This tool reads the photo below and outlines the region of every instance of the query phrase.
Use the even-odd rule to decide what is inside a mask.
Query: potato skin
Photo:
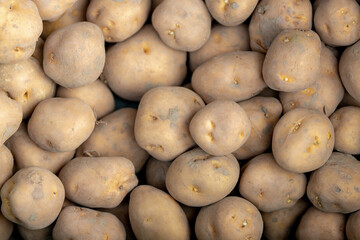
[[[13,223],[6,219],[0,212],[0,240],[6,240],[10,239],[10,237],[13,231],[14,226]]]
[[[1,165],[0,172],[0,190],[3,185],[13,174],[13,170],[14,160],[12,155],[10,151],[6,146],[2,145],[0,147],[0,167]],[[1,223],[0,225],[1,227]],[[1,233],[0,235],[1,237]]]
[[[133,190],[130,195],[129,210],[129,214],[131,225],[137,239],[140,240],[150,239],[165,240],[172,239],[183,240],[190,239],[190,230],[188,221],[184,212],[176,201],[168,194],[158,189],[148,185],[141,185]]]
[[[164,191],[167,191],[165,182],[166,180],[166,176],[168,169],[170,166],[172,162],[168,162],[160,161],[156,159],[151,157],[148,161],[146,165],[145,175],[146,177],[146,182],[147,184],[157,188]]]
[[[348,219],[346,225],[346,235],[348,240],[358,240],[360,235],[360,227],[359,229],[360,221],[360,211],[359,211],[352,213]]]
[[[32,58],[33,57],[39,61],[39,63],[41,63],[42,65],[43,59],[43,53],[44,43],[45,43],[43,39],[40,37],[39,37],[36,43],[36,45],[34,53],[32,54]]]
[[[64,12],[74,4],[77,0],[53,0],[50,2],[46,0],[32,0],[36,5],[39,11],[40,17],[41,15],[42,20],[54,21],[58,19]]]
[[[31,230],[27,229],[20,225],[17,225],[17,229],[21,237],[25,240],[46,240],[51,239],[53,226],[51,225],[45,228],[36,230]]]

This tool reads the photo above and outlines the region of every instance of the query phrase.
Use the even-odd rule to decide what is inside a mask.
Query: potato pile
[[[360,6],[357,0],[60,0],[0,0],[0,240],[188,240],[192,239],[205,240],[281,240],[292,239],[305,240],[360,239]]]

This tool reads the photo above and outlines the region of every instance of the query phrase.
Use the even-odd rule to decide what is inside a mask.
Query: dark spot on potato
[[[17,47],[13,50],[18,53],[23,52],[23,49],[21,47]]]
[[[24,97],[27,101],[29,97],[29,93],[30,92],[26,91],[23,96],[24,96]]]
[[[277,222],[278,220],[275,216],[273,219],[272,217],[272,222]]]
[[[230,4],[231,8],[236,9],[239,7],[237,3],[235,2],[233,2]]]
[[[321,208],[322,208],[322,204],[320,199],[319,196],[315,196],[315,200],[318,207]]]
[[[209,140],[210,141],[214,141],[214,137],[212,133],[208,133],[206,136]]]
[[[247,220],[245,219],[241,224],[241,228],[245,228],[248,224]]]
[[[269,118],[269,114],[267,109],[263,106],[261,106],[261,110],[263,111],[266,118]]]
[[[354,189],[356,192],[360,192],[359,188],[355,186]]]
[[[336,185],[333,186],[335,187],[333,187],[335,192],[338,193],[340,193],[342,191],[341,188]]]
[[[54,147],[51,141],[49,140],[47,140],[46,143],[50,148],[53,148]]]
[[[144,46],[146,47],[143,47],[143,52],[147,55],[151,54],[150,53],[150,48],[148,46]]]
[[[164,152],[164,148],[160,145],[149,144],[151,145],[147,145],[146,148],[148,150],[163,152]]]

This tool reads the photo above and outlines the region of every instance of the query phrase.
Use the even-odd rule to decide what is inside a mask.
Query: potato
[[[346,235],[348,240],[358,240],[360,236],[360,227],[359,229],[360,223],[360,211],[359,211],[352,213],[348,219],[346,225]]]
[[[13,157],[11,153],[7,147],[3,145],[1,145],[0,148],[0,167],[1,165],[0,172],[0,190],[3,185],[13,174],[13,169],[14,161]],[[0,225],[1,227],[1,223]],[[0,235],[1,237],[1,233]]]
[[[208,9],[214,19],[224,26],[236,26],[244,22],[251,15],[255,8],[259,0],[245,0],[247,1],[235,0],[231,1],[227,0],[222,1],[214,0],[205,0]]]
[[[55,152],[67,152],[75,150],[78,147],[90,136],[95,126],[95,118],[94,113],[89,105],[78,99],[72,98],[51,98],[43,101],[37,105],[28,123],[28,133],[31,139],[44,150]]]
[[[262,91],[266,86],[261,73],[264,57],[264,55],[260,53],[248,51],[237,51],[214,57],[201,65],[195,70],[192,76],[191,83],[194,90],[203,98],[206,103],[217,100],[232,100],[236,102],[249,99]]]
[[[344,232],[345,224],[345,215],[337,213],[329,213],[323,212],[319,210],[314,207],[310,207],[307,211],[303,216],[297,228],[296,233],[296,239],[301,240],[325,240],[332,239],[345,240],[345,230]]]
[[[82,87],[76,88],[72,88],[58,87],[56,95],[57,97],[66,98],[77,98],[88,104],[93,110],[98,120],[99,119],[110,113],[114,111],[115,107],[115,102],[114,97],[110,89],[100,80],[96,80],[96,81],[88,85]]]
[[[0,25],[0,64],[14,63],[18,61],[25,60],[31,56],[35,52],[36,43],[43,29],[40,15],[36,6],[32,0],[2,0],[0,3]]]
[[[208,205],[216,202],[227,196],[235,187],[239,178],[240,171],[240,167],[236,159],[233,155],[220,156],[220,157],[213,156],[205,152],[201,148],[196,148],[181,155],[173,161],[168,170],[166,176],[166,187],[171,196],[178,201],[188,206],[199,207]]]
[[[264,53],[267,51],[274,38],[284,29],[295,29],[310,30],[312,26],[312,9],[311,2],[308,0],[297,1],[299,0],[261,0],[257,6],[252,16],[249,27],[250,45],[252,50]]]
[[[126,1],[102,0],[91,0],[87,10],[86,16],[88,21],[96,24],[100,27],[104,35],[105,40],[108,42],[119,42],[123,41],[127,39],[140,30],[146,21],[148,17],[150,11],[151,5],[151,0],[130,0]]]
[[[321,49],[321,42],[319,36],[314,32],[310,30],[309,31],[286,29],[281,32],[274,38],[268,50],[263,64],[262,73],[266,84],[271,88],[278,91],[289,92],[294,92],[303,90],[314,84],[320,71]]]
[[[94,157],[112,157],[119,156],[127,158],[133,163],[136,172],[139,172],[144,165],[149,155],[148,155],[146,151],[139,147],[135,140],[134,133],[134,125],[137,109],[129,108],[122,108],[106,116],[99,121],[90,137],[77,149],[77,156]]]
[[[39,37],[36,43],[36,45],[34,53],[32,54],[32,58],[33,57],[39,61],[39,63],[42,63],[43,61],[43,54],[44,42],[45,44],[44,40],[40,37]]]
[[[62,86],[68,88],[74,88],[87,85],[97,80],[103,69],[105,62],[105,51],[103,34],[98,26],[92,23],[86,22],[79,22],[68,26],[66,26],[54,32],[46,39],[44,47],[44,54],[43,67],[46,74],[57,83]]]
[[[180,1],[176,0],[165,0],[157,6],[152,15],[152,23],[159,36],[164,43],[170,47],[178,50],[191,52],[199,49],[206,43],[210,36],[211,28],[211,17],[206,7],[205,3],[201,0],[184,0]]]
[[[7,219],[28,229],[33,230],[45,228],[54,222],[60,212],[65,196],[65,192],[64,187],[59,178],[51,172],[45,169],[37,167],[28,167],[18,171],[4,184],[1,190],[1,199],[2,203],[1,208],[2,213]]]
[[[164,1],[165,0],[151,0],[151,9],[154,10],[160,3]]]
[[[188,221],[184,212],[178,203],[166,193],[158,189],[148,185],[141,185],[133,190],[130,195],[129,210],[129,214],[131,225],[136,237],[138,240],[151,239],[163,240],[174,239],[180,240],[185,239],[190,239],[190,230]]]
[[[11,233],[12,235],[13,229],[14,227],[12,222],[8,221],[0,212],[0,240],[6,240],[10,239]]]
[[[148,161],[146,167],[145,173],[146,179],[146,183],[159,189],[165,191],[167,191],[166,186],[165,179],[166,181],[166,176],[168,169],[170,166],[172,162],[168,162],[160,161],[156,159],[151,157]]]
[[[36,5],[39,11],[40,17],[41,15],[42,20],[55,21],[69,8],[78,0],[54,0],[50,1],[46,0],[32,0]]]
[[[129,39],[121,43],[116,44],[107,51],[105,68],[104,69],[104,76],[110,87],[118,96],[125,99],[135,101],[139,101],[144,94],[149,90],[158,86],[162,86],[181,85],[186,75],[186,53],[172,49],[163,43],[151,25],[145,25],[138,33]]]
[[[7,92],[10,97],[21,104],[24,119],[29,117],[33,111],[36,105],[43,100],[55,96],[56,84],[47,76],[45,74],[40,63],[36,59],[31,57],[29,59],[12,64],[6,64],[0,65],[0,88]]]
[[[276,124],[279,119],[282,112],[282,107],[280,103],[276,98],[272,97],[260,97],[258,96],[245,101],[238,103],[245,111],[250,120],[251,124],[251,132],[248,139],[242,146],[232,153],[238,160],[243,160],[251,158],[256,156],[266,151],[271,145],[271,141],[273,130]]]
[[[356,211],[360,209],[360,175],[358,174],[360,171],[360,162],[352,156],[341,153],[334,152],[324,166],[313,172],[309,180],[307,188],[307,195],[309,199],[313,204],[316,207],[322,211],[329,212],[348,213]]]
[[[263,230],[263,221],[260,213],[254,205],[245,199],[239,197],[231,196],[232,197],[227,197],[216,203],[201,209],[196,219],[195,228],[196,235],[199,240],[211,240],[220,239],[224,240],[237,239],[243,239],[260,240]]]
[[[322,41],[327,44],[333,46],[348,46],[354,43],[360,39],[360,7],[356,0],[344,0],[340,1],[336,0],[329,0],[325,1],[319,1],[318,5],[314,13],[314,26]]]
[[[251,123],[244,109],[235,102],[226,100],[219,100],[210,103],[196,113],[190,122],[189,129],[192,137],[199,147],[200,147],[206,152],[215,156],[221,156],[230,154],[243,145],[247,140],[251,131]]]
[[[331,155],[334,145],[335,140],[334,133],[334,129],[329,119],[324,115],[318,111],[301,108],[296,108],[283,115],[274,128],[272,142],[272,149],[276,162],[283,168],[293,172],[302,173],[312,171],[319,168],[324,165]]]
[[[75,240],[90,239],[107,239],[126,240],[126,233],[123,225],[114,215],[86,208],[81,207],[69,206],[62,210],[53,230],[53,236],[54,240],[66,240],[71,239]]]
[[[17,225],[17,229],[20,235],[23,239],[24,240],[46,240],[51,239],[53,226],[50,226],[42,229],[36,230],[30,230],[25,228],[20,225]]]
[[[339,103],[339,107],[348,106],[353,106],[360,107],[360,101],[358,101],[354,98],[346,91],[344,96],[340,104]]]
[[[139,105],[136,117],[134,130],[136,142],[152,156],[157,159],[163,161],[168,161],[172,160],[190,148],[195,145],[188,128],[191,119],[196,112],[205,105],[202,99],[194,92],[188,89],[181,87],[157,87],[147,92],[142,98]]]
[[[279,92],[272,89],[268,87],[267,87],[261,91],[257,96],[266,97],[271,97],[278,98],[279,94]]]

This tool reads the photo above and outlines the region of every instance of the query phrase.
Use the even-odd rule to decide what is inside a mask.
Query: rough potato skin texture
[[[190,240],[190,229],[188,221],[184,212],[178,203],[168,194],[158,189],[148,185],[141,185],[133,190],[130,195],[129,210],[129,214],[131,225],[137,239],[140,240],[152,239],[163,240]]]
[[[61,212],[53,230],[53,236],[54,240],[66,240],[70,239],[77,240],[91,239],[96,240],[113,240],[126,240],[126,233],[123,224],[112,214],[98,211],[86,208],[73,206],[65,207]]]
[[[180,1],[176,0],[164,0],[154,11],[152,17],[152,23],[155,29],[158,33],[161,39],[165,44],[174,49],[191,52],[199,49],[206,43],[210,36],[211,28],[211,17],[206,7],[205,3],[201,0],[184,0]]]
[[[106,56],[106,62],[104,70],[104,76],[110,87],[117,95],[125,99],[135,101],[139,101],[144,94],[149,90],[158,86],[165,86],[180,85],[183,81],[186,75],[187,70],[186,65],[186,52],[175,50],[169,47],[163,43],[152,26],[148,24],[143,27],[139,32],[127,40],[115,45],[108,50]]]
[[[196,219],[195,228],[196,237],[200,240],[213,240],[220,239],[224,240],[243,239],[260,240],[263,232],[263,221],[260,213],[254,205],[245,199],[239,197],[231,196],[225,198],[218,202],[209,206],[203,207],[200,211]]]
[[[41,15],[42,20],[55,21],[69,8],[78,0],[50,0],[52,1],[44,0],[32,0],[36,5],[39,11],[40,17]]]
[[[65,197],[65,192],[64,187],[59,178],[48,170],[37,167],[28,167],[20,170],[13,175],[3,186],[1,190],[1,199],[2,203],[1,208],[2,213],[7,219],[28,229],[33,230],[45,228],[54,222],[61,210]]]
[[[0,164],[1,168],[0,169],[0,190],[2,186],[12,175],[13,173],[14,160],[12,155],[10,151],[6,146],[2,145],[1,147],[0,145]],[[1,227],[1,223],[0,225]]]
[[[48,227],[42,229],[36,230],[31,230],[27,229],[20,225],[17,225],[17,229],[21,237],[25,240],[46,240],[51,239],[53,226],[51,225]]]
[[[324,166],[323,166],[312,173],[307,186],[307,196],[314,206],[321,210],[326,212],[349,213],[356,211],[360,209],[360,178],[359,174],[360,168],[360,163],[357,159],[350,155],[334,152]]]
[[[335,142],[334,129],[329,119],[320,112],[302,108],[297,108],[283,115],[277,123],[274,129],[272,141],[272,150],[276,161],[280,166],[289,171],[301,173],[312,171],[324,165],[331,155]]]
[[[87,85],[97,80],[103,70],[105,62],[105,56],[104,37],[99,27],[93,23],[85,22],[80,22],[67,26],[66,26],[54,32],[46,39],[44,47],[44,54],[43,67],[46,74],[58,84],[67,88],[74,88]]]
[[[168,162],[160,161],[156,159],[151,157],[148,161],[146,167],[145,173],[146,177],[146,183],[164,191],[167,191],[165,182],[166,180],[166,174],[172,162]]]
[[[346,225],[346,235],[348,240],[359,240],[360,238],[360,227],[359,229],[360,223],[360,211],[359,211],[352,213],[348,219]]]
[[[11,235],[13,231],[14,226],[13,223],[8,220],[0,213],[0,240],[9,240]]]

